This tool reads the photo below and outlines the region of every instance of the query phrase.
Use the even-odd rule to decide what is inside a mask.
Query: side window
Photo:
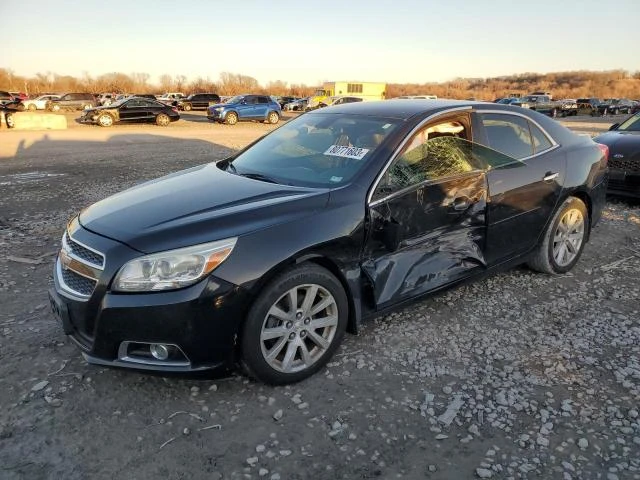
[[[256,97],[250,96],[246,96],[248,97],[245,97],[246,104],[251,105],[256,104]]]
[[[492,149],[518,160],[528,157],[534,154],[533,144],[527,120],[519,116],[504,114],[481,114],[480,118],[486,134],[488,145]]]
[[[469,133],[463,124],[457,121],[445,121],[430,125],[415,134],[405,146],[401,153],[388,170],[384,180],[378,188],[384,190],[382,193],[387,194],[426,181],[439,179],[472,171],[481,168],[473,154],[473,144],[467,140]]]
[[[257,103],[262,104],[267,104],[269,103],[269,99],[267,97],[261,96],[256,98],[258,99]]]
[[[534,147],[534,151],[536,154],[547,150],[553,146],[553,145],[547,136],[533,123],[529,122],[529,125]]]

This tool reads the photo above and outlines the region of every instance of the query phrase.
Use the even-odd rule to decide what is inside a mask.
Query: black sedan
[[[87,360],[94,364],[175,372],[214,369],[239,362],[250,375],[266,383],[283,384],[302,380],[320,369],[334,353],[346,331],[357,333],[362,320],[416,298],[521,262],[541,272],[559,274],[572,270],[602,213],[606,188],[606,148],[538,113],[489,103],[423,100],[392,100],[342,105],[302,115],[229,158],[173,174],[130,189],[88,207],[68,224],[55,265],[51,304],[65,332],[77,343]]]
[[[103,106],[84,110],[82,115],[79,120],[84,123],[90,123],[99,125],[103,127],[109,127],[118,122],[139,122],[155,123],[160,126],[166,126],[175,121],[179,120],[180,116],[176,107],[169,106],[152,99],[137,97],[129,97],[116,102],[108,106]]]
[[[640,198],[640,112],[619,123],[610,126],[609,132],[596,137],[595,141],[608,146],[609,150],[609,158],[610,178],[608,188],[609,193],[625,196]]]

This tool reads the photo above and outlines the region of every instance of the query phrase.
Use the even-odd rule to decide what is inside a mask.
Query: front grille
[[[62,279],[65,285],[70,289],[85,296],[90,296],[92,293],[98,281],[89,279],[70,270],[62,268]]]
[[[611,168],[623,170],[627,172],[640,172],[640,160],[632,158],[610,158],[608,163]]]
[[[68,233],[65,233],[65,238],[66,242],[70,249],[73,254],[88,263],[100,268],[104,268],[104,256],[87,248],[75,241],[70,237]]]

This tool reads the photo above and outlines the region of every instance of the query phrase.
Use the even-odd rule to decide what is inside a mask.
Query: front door
[[[474,114],[474,136],[477,141],[511,158],[512,162],[492,165],[487,174],[489,192],[487,244],[485,255],[488,264],[497,263],[529,250],[537,243],[559,199],[565,175],[565,158],[551,137],[546,134],[537,124],[522,116],[506,113],[483,113],[479,112]]]
[[[147,107],[147,102],[143,99],[132,99],[125,103],[120,109],[120,121],[132,122],[141,121],[147,118],[149,110]]]
[[[408,140],[397,157],[388,168],[375,188],[367,211],[369,227],[361,266],[373,286],[375,304],[378,309],[441,287],[485,268],[484,249],[486,232],[487,184],[484,165],[475,158],[468,113],[444,117],[428,123]]]

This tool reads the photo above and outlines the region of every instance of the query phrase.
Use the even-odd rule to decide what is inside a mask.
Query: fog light
[[[166,345],[160,344],[150,344],[150,352],[153,357],[158,360],[166,360],[169,356],[169,351]]]

